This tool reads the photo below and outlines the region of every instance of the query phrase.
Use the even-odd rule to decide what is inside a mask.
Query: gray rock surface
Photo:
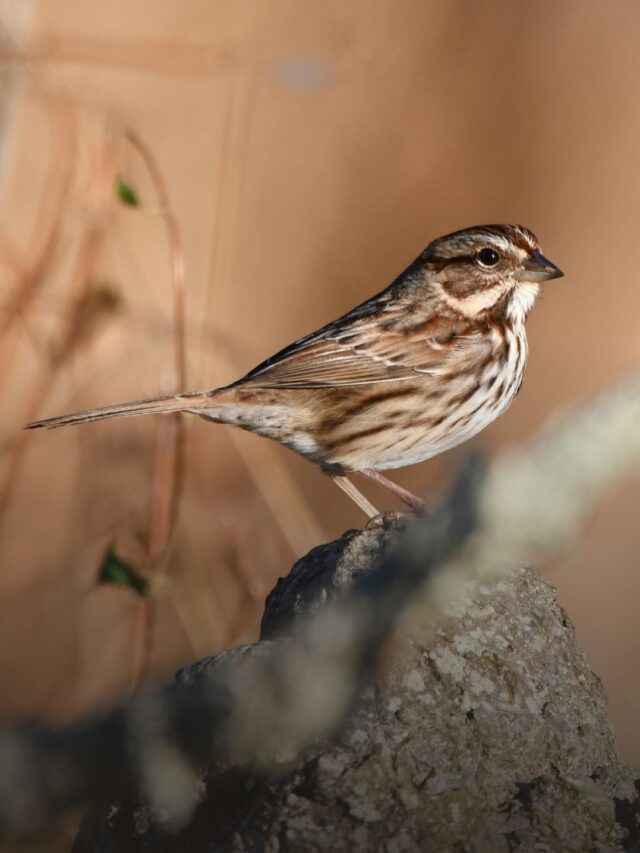
[[[154,828],[145,805],[120,802],[93,809],[84,821],[74,851],[275,851],[488,851],[608,851],[639,848],[638,797],[632,773],[623,764],[608,718],[601,683],[590,669],[552,587],[531,567],[517,567],[506,578],[483,585],[427,631],[415,617],[389,645],[382,671],[364,692],[337,743],[320,745],[298,765],[262,779],[234,770],[204,779],[202,804],[193,822],[177,836],[166,836]],[[182,683],[193,683],[285,639],[293,621],[341,592],[380,558],[395,537],[392,528],[348,533],[338,541],[316,548],[303,558],[269,596],[262,625],[263,642],[197,663],[178,674]]]

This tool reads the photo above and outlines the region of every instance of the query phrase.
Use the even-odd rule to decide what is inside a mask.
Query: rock
[[[496,582],[485,583],[443,616],[437,627],[426,630],[415,616],[390,645],[383,672],[366,688],[339,739],[320,746],[297,765],[265,780],[234,769],[205,778],[203,800],[194,821],[178,835],[168,836],[155,828],[144,805],[120,802],[93,809],[85,819],[73,849],[78,853],[116,850],[273,852],[292,851],[473,851],[606,851],[631,849],[640,839],[638,797],[632,772],[623,764],[608,717],[601,682],[591,671],[552,587],[533,568],[520,566]],[[194,664],[178,674],[183,684],[198,681],[241,657],[261,653],[261,646],[282,643],[294,622],[339,594],[376,563],[392,544],[397,526],[345,534],[341,539],[310,551],[268,597],[262,625],[262,642]]]

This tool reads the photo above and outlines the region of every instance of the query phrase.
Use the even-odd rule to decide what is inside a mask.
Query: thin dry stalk
[[[157,194],[161,213],[165,222],[169,247],[172,276],[174,323],[174,365],[178,392],[185,390],[186,376],[184,314],[185,292],[185,272],[184,255],[178,221],[170,201],[164,178],[150,149],[136,133],[130,130],[125,132],[125,137],[137,151],[147,168]]]
[[[152,580],[152,595],[140,602],[135,637],[134,667],[132,685],[136,688],[146,677],[151,659],[156,616],[154,593],[167,570],[167,559],[173,535],[184,479],[184,423],[179,413],[162,419],[156,449],[151,498],[147,556],[147,568]],[[171,204],[163,175],[149,147],[134,131],[125,131],[125,137],[140,156],[149,174],[155,189],[166,228],[171,267],[174,324],[173,329],[174,351],[175,388],[177,393],[186,389],[185,328],[185,263],[178,221]]]
[[[32,385],[22,417],[23,423],[28,423],[36,418],[53,390],[60,375],[60,370],[75,350],[83,335],[84,328],[91,317],[86,305],[90,297],[86,294],[82,294],[85,298],[78,299],[62,338],[56,346],[52,357],[45,365],[37,379]],[[0,519],[9,505],[23,464],[29,437],[28,433],[21,430],[12,446],[9,460],[0,484]],[[84,238],[74,277],[86,275],[93,269],[98,258],[104,235],[91,229]]]
[[[43,235],[39,248],[34,254],[34,261],[27,267],[12,265],[18,284],[0,315],[0,383],[9,375],[10,360],[16,351],[10,332],[18,318],[23,316],[42,286],[50,269],[52,261],[60,245],[66,209],[74,176],[74,166],[78,142],[76,116],[73,104],[65,99],[56,99],[55,103],[49,101],[49,115],[55,115],[62,129],[62,139],[51,159],[49,174],[45,182],[44,190],[40,197],[41,202],[34,229],[34,243]],[[8,239],[5,235],[3,244],[7,253]]]
[[[93,166],[93,190],[92,207],[86,219],[87,223],[81,240],[73,273],[71,277],[70,300],[73,307],[64,330],[60,336],[49,344],[50,358],[46,361],[39,375],[30,388],[26,405],[22,414],[22,422],[26,423],[36,418],[59,378],[61,369],[84,339],[87,326],[93,320],[92,275],[97,263],[105,236],[110,196],[105,193],[105,184],[112,186],[114,170],[110,140],[103,136]],[[21,431],[13,445],[0,485],[0,518],[2,518],[11,501],[24,461],[27,448],[27,433]],[[38,279],[45,275],[46,263],[40,272]],[[48,248],[44,254],[47,259],[52,248]],[[59,225],[54,225],[52,231],[58,233]],[[51,242],[46,240],[46,246],[53,247]],[[28,301],[31,294],[26,291]]]

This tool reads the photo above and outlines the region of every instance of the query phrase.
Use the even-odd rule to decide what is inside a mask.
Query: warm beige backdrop
[[[568,273],[565,279],[549,284],[530,321],[531,361],[524,389],[513,409],[478,442],[488,450],[524,440],[558,410],[611,382],[640,358],[638,254],[640,199],[640,8],[636,0],[476,0],[368,0],[311,4],[289,0],[90,2],[84,0],[3,2],[0,263],[2,298],[9,317],[0,330],[3,459],[0,510],[0,711],[61,719],[122,697],[134,679],[145,610],[132,593],[94,584],[102,552],[110,540],[142,567],[158,419],[113,422],[65,432],[29,434],[21,448],[18,428],[32,410],[38,416],[172,390],[172,282],[164,223],[146,169],[122,134],[132,128],[149,146],[164,178],[182,235],[187,273],[187,377],[191,388],[226,383],[287,342],[324,323],[387,284],[433,237],[458,227],[492,221],[519,221],[538,233],[546,253]],[[261,439],[194,420],[188,424],[186,483],[166,579],[159,585],[150,675],[164,678],[183,662],[255,635],[264,594],[301,552],[363,521],[355,508],[311,466]],[[557,586],[594,668],[603,678],[627,758],[638,765],[640,542],[637,480],[603,505],[580,543],[545,572]],[[455,455],[397,474],[399,481],[435,496],[446,487]],[[143,207],[125,208],[112,193],[115,172],[137,189]],[[95,297],[88,322],[76,302],[89,293]],[[12,300],[28,281],[28,297],[18,312]],[[369,491],[384,507],[394,505],[385,495]]]

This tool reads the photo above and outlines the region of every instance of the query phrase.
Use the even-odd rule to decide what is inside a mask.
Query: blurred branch
[[[501,455],[481,478],[477,466],[468,466],[450,500],[432,516],[411,522],[390,555],[335,602],[299,622],[291,636],[227,653],[206,684],[179,684],[137,697],[127,706],[98,721],[57,732],[35,728],[8,728],[0,733],[0,824],[19,829],[76,802],[116,793],[141,792],[157,815],[173,827],[188,819],[197,801],[197,768],[212,762],[217,769],[241,766],[267,770],[299,758],[313,744],[335,732],[341,725],[381,646],[402,614],[421,596],[422,606],[451,602],[459,592],[454,580],[494,577],[507,570],[509,561],[533,552],[545,558],[574,537],[584,519],[609,488],[640,468],[640,442],[637,426],[640,409],[640,376],[633,375],[544,433],[526,448]]]

